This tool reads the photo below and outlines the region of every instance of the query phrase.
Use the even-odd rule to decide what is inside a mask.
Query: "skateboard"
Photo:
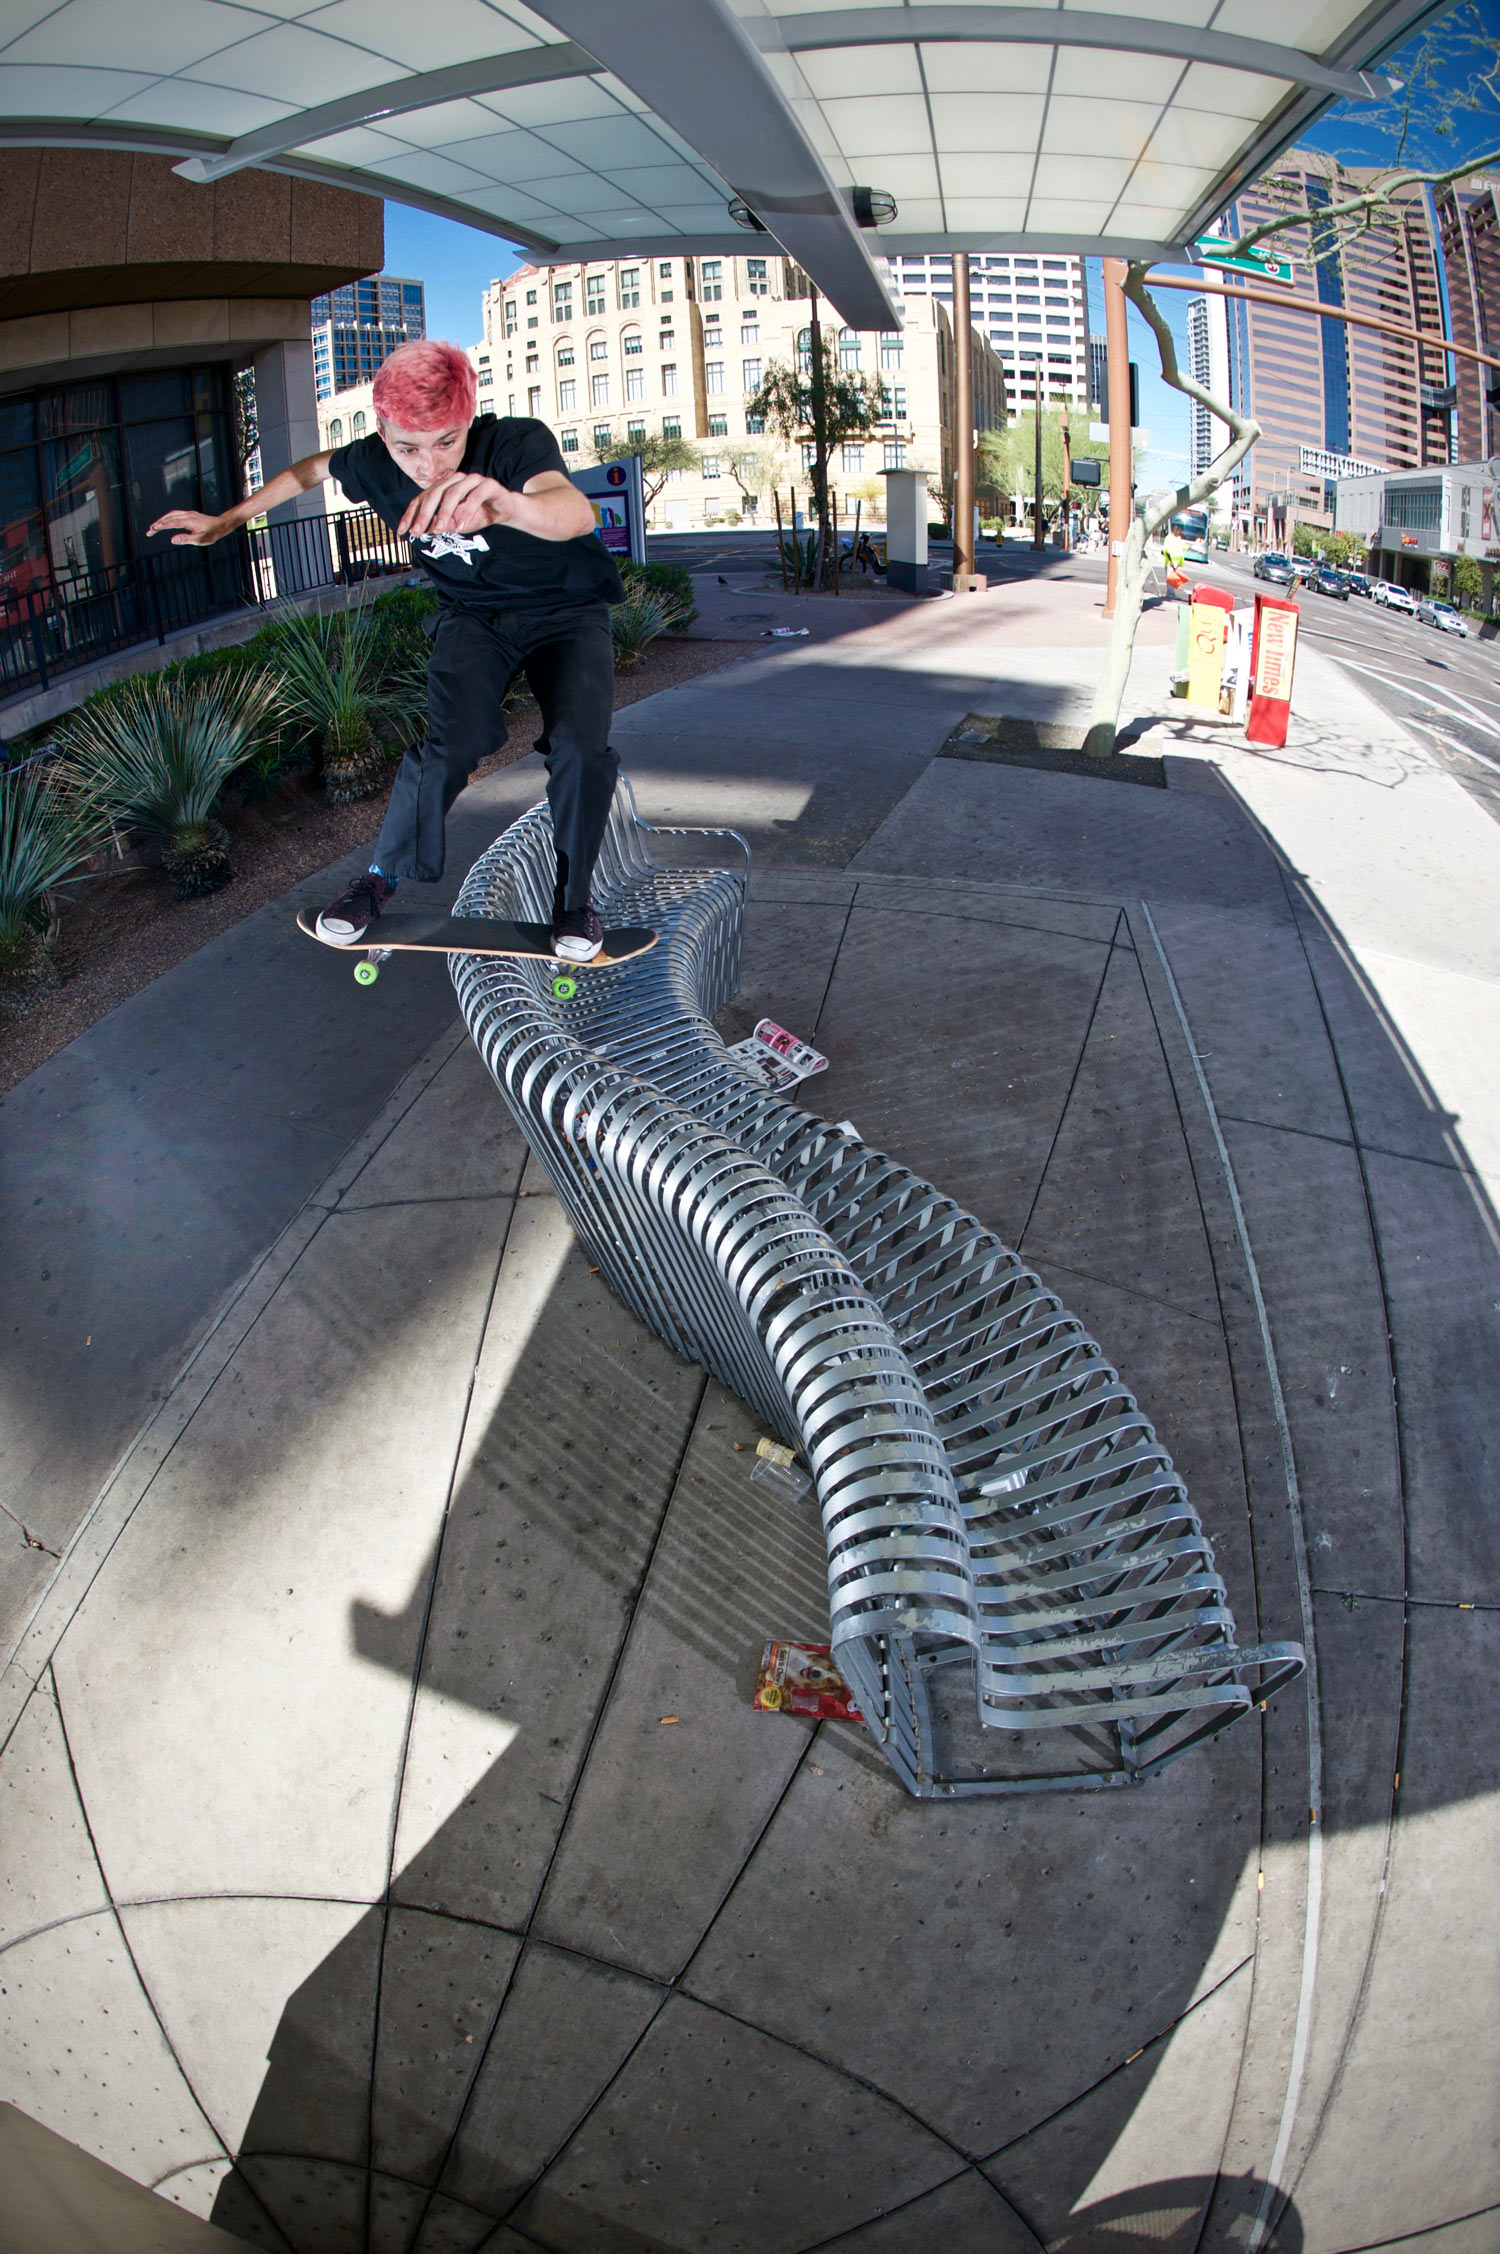
[[[305,910],[298,910],[298,927],[320,944],[361,957],[354,967],[355,982],[367,987],[376,981],[380,967],[393,952],[414,951],[546,960],[554,968],[550,992],[559,1000],[571,1000],[577,991],[577,976],[642,956],[657,945],[657,933],[646,928],[617,928],[604,930],[602,951],[588,963],[572,963],[554,956],[550,926],[542,923],[518,923],[479,917],[464,918],[390,911],[357,940],[341,944],[321,939],[314,927],[315,917]]]

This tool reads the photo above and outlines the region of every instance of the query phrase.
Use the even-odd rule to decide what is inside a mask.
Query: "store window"
[[[148,525],[168,508],[187,508],[217,514],[239,498],[240,482],[231,436],[229,375],[222,367],[113,378],[45,390],[0,404],[0,593],[13,597],[124,565],[150,553],[168,572],[200,569],[203,551],[147,542]]]

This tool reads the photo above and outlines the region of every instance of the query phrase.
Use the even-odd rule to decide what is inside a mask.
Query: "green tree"
[[[1002,430],[982,431],[976,443],[975,490],[992,492],[1007,500],[1015,495],[1034,495],[1036,411],[1028,409]],[[1093,441],[1070,424],[1068,449],[1064,448],[1062,423],[1056,408],[1042,408],[1042,497],[1044,510],[1063,501],[1071,484],[1069,469],[1071,459],[1108,459],[1108,444]]]
[[[695,473],[702,465],[698,449],[679,435],[651,434],[617,443],[611,435],[605,442],[595,444],[594,459],[603,466],[622,461],[637,453],[641,458],[645,506],[649,508],[671,475],[678,472]]]
[[[871,435],[887,411],[884,386],[838,366],[831,341],[822,332],[814,292],[805,350],[800,339],[796,366],[772,362],[746,412],[786,441],[812,445],[811,473],[818,533],[819,584],[831,586],[835,561],[832,543],[828,467],[833,446]]]
[[[1481,567],[1477,559],[1463,554],[1455,560],[1453,572],[1453,599],[1462,607],[1476,611],[1482,603],[1483,580]]]

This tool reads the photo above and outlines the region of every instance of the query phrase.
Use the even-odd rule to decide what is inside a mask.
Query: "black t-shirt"
[[[620,601],[625,593],[615,564],[595,532],[565,541],[548,541],[510,526],[490,526],[471,534],[417,535],[411,547],[444,603],[475,610],[552,611]],[[530,479],[547,470],[567,471],[552,432],[539,420],[482,415],[472,423],[460,470],[484,475],[515,492]],[[421,488],[397,465],[378,432],[332,452],[329,471],[351,500],[366,503],[394,530]]]

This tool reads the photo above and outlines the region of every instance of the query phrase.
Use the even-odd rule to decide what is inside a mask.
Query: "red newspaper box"
[[[1299,606],[1283,599],[1257,594],[1249,703],[1246,721],[1247,741],[1276,748],[1285,744],[1289,721]]]

